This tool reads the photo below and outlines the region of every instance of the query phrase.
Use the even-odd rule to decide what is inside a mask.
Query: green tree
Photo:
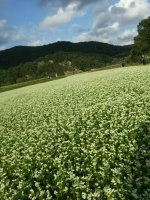
[[[144,54],[149,54],[150,52],[150,17],[147,17],[149,18],[143,20],[139,23],[137,28],[138,34],[134,39],[134,45],[132,51],[132,57],[136,57],[142,55],[142,54],[146,55]]]

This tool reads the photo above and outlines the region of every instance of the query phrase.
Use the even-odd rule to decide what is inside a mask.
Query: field
[[[66,78],[30,86],[0,93],[0,200],[26,200],[30,199],[35,200],[53,199],[64,200],[80,200],[84,199],[91,200],[149,200],[150,198],[150,65],[146,66],[138,66],[114,69],[71,76]]]

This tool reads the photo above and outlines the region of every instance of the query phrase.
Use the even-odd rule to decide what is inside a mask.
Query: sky
[[[125,45],[133,43],[133,39],[137,34],[137,25],[141,20],[150,16],[150,0],[0,0],[0,50],[2,50],[20,45],[33,46],[37,46],[44,45],[58,41],[69,41],[73,42],[96,41],[108,43],[116,45]]]

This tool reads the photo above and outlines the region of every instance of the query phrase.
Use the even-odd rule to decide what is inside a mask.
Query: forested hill
[[[123,57],[128,55],[132,47],[132,45],[122,46],[117,46],[99,42],[82,42],[78,43],[64,42],[57,42],[55,43],[36,47],[20,46],[14,47],[6,50],[0,51],[0,69],[4,69],[9,68],[32,61],[33,61],[39,58],[39,57],[43,57],[47,55],[59,54],[60,52],[77,53],[93,55],[100,55],[108,57],[115,58]]]

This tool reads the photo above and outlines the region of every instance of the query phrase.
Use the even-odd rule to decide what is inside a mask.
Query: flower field
[[[0,200],[26,200],[30,199],[35,200],[53,199],[62,200],[80,200],[84,199],[91,200],[150,200],[150,66],[134,66],[97,72],[87,73],[72,76],[54,81],[26,87],[6,92],[0,93]]]

